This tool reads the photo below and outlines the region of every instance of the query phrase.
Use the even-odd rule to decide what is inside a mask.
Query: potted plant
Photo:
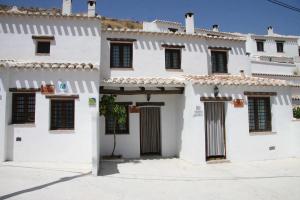
[[[117,156],[114,154],[116,146],[116,129],[118,125],[124,125],[126,122],[126,110],[125,106],[121,105],[120,105],[117,103],[115,101],[116,96],[112,95],[103,95],[101,99],[100,106],[100,115],[106,117],[104,118],[112,117],[113,119],[113,138],[114,143],[113,144],[113,148],[112,152],[110,156],[106,156],[104,157],[110,159],[121,158],[121,155],[117,155]]]
[[[300,119],[300,107],[294,107],[293,110],[293,117],[296,119]]]

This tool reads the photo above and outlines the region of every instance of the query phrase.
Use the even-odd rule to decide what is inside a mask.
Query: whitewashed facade
[[[89,17],[81,15],[61,15],[37,13],[31,13],[14,9],[7,12],[1,12],[0,23],[0,36],[2,46],[0,50],[1,65],[0,69],[1,121],[0,139],[1,143],[1,160],[7,160],[33,162],[65,162],[94,164],[94,167],[98,167],[98,150],[92,148],[98,148],[93,143],[98,136],[98,117],[99,87],[100,81],[99,72],[101,40],[100,42],[101,28],[99,17],[93,16]],[[51,106],[53,100],[69,100],[74,102],[74,127],[69,130],[54,130],[51,126],[52,121]],[[13,98],[14,94],[35,94],[35,119],[30,123],[13,123]],[[50,42],[50,52],[42,55],[37,52],[37,46],[40,41]],[[43,94],[40,90],[42,85],[53,85],[55,93]],[[97,101],[95,105],[89,105],[89,98],[93,98]],[[65,89],[58,88],[61,85],[66,85]]]
[[[216,24],[212,30],[198,29],[194,27],[194,15],[190,13],[185,14],[186,26],[179,23],[157,20],[143,23],[143,30],[117,29],[102,29],[100,17],[95,16],[95,1],[88,1],[88,15],[72,15],[71,0],[63,0],[63,14],[54,14],[30,13],[14,9],[10,11],[0,12],[0,36],[3,46],[0,50],[0,107],[0,146],[1,160],[52,162],[90,163],[93,171],[97,175],[100,156],[110,155],[113,147],[113,135],[109,133],[109,121],[99,114],[99,101],[103,95],[112,94],[117,95],[117,101],[126,105],[128,109],[128,126],[119,128],[122,134],[117,134],[116,154],[120,154],[125,158],[139,158],[148,154],[165,157],[178,157],[194,163],[204,163],[210,159],[220,158],[232,161],[244,161],[286,158],[300,155],[300,150],[297,129],[299,124],[292,121],[292,94],[296,89],[291,86],[290,79],[280,80],[276,75],[294,76],[293,72],[297,67],[297,63],[278,63],[261,60],[260,56],[280,56],[273,49],[275,40],[280,37],[280,41],[285,39],[284,57],[296,57],[298,50],[297,38],[293,37],[245,35],[221,32]],[[18,93],[33,93],[35,97],[35,106],[34,121],[30,123],[14,123],[14,95]],[[72,128],[62,130],[53,123],[58,117],[61,121],[67,121],[68,112],[56,117],[54,105],[56,100],[62,101],[67,100],[74,102],[74,123]],[[255,52],[255,38],[269,38],[265,48],[267,52]],[[38,42],[50,42],[50,53],[37,54]],[[257,119],[258,108],[250,110],[250,106],[257,106],[262,98],[264,119]],[[261,78],[256,76],[271,72],[275,74],[272,78]],[[51,85],[55,92],[43,91],[45,85]],[[255,131],[256,126],[266,127]],[[250,130],[249,124],[250,120],[254,127]],[[58,108],[67,107],[65,103]],[[217,137],[217,141],[212,138]]]

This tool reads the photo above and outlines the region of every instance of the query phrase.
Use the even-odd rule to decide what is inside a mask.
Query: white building
[[[1,42],[0,57],[1,61],[0,68],[0,103],[1,107],[0,122],[0,136],[1,160],[54,162],[69,162],[97,164],[98,157],[97,145],[92,144],[98,140],[97,124],[99,95],[99,77],[100,51],[101,43],[100,39],[101,31],[100,18],[95,15],[77,15],[70,13],[71,0],[65,0],[63,10],[66,14],[61,14],[43,11],[35,12],[18,10],[17,8],[0,12],[0,37]],[[89,105],[89,101],[95,101],[94,105]]]
[[[249,54],[251,65],[251,72],[253,76],[280,79],[282,79],[290,81],[296,85],[300,85],[300,76],[299,72],[300,68],[300,41],[299,36],[294,36],[282,35],[275,33],[272,26],[269,26],[267,30],[267,34],[263,35],[249,34],[245,35],[247,38],[246,47]],[[294,87],[292,91],[293,99],[293,104],[299,104],[300,91],[298,87]]]
[[[249,57],[249,38],[242,35],[221,32],[216,24],[212,30],[195,29],[193,13],[187,13],[185,26],[178,23],[159,20],[144,22],[142,30],[120,29],[101,29],[101,18],[95,15],[95,1],[88,1],[88,15],[72,15],[71,0],[64,0],[62,14],[28,12],[15,9],[0,12],[0,38],[4,47],[0,51],[0,107],[5,111],[0,113],[0,134],[1,160],[89,163],[93,165],[93,171],[97,172],[100,156],[111,154],[113,146],[111,119],[99,116],[99,101],[102,95],[117,95],[117,101],[127,107],[127,125],[118,127],[116,154],[120,154],[126,158],[137,158],[148,155],[155,155],[165,157],[175,156],[194,163],[202,163],[216,159],[226,159],[232,161],[243,161],[285,158],[300,155],[299,136],[296,131],[299,126],[297,122],[292,122],[292,89],[290,81],[275,79],[254,77],[255,69],[252,53]],[[289,64],[285,69],[296,68],[295,64]],[[291,36],[286,43],[296,42]]]

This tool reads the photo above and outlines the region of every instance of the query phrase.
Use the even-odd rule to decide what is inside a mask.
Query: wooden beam
[[[232,97],[200,97],[200,101],[214,101],[212,102],[217,101],[232,101]]]
[[[108,41],[117,42],[134,42],[138,40],[131,38],[130,38],[107,38]]]
[[[79,95],[46,95],[46,98],[49,99],[79,99]]]
[[[185,48],[185,45],[175,45],[165,44],[160,45],[164,48],[175,48],[180,49],[181,48]]]
[[[277,92],[254,92],[246,91],[245,90],[244,95],[249,96],[277,96]]]
[[[34,35],[33,34],[32,39],[37,40],[53,40],[56,38],[53,36],[47,36],[43,35],[39,36],[38,35]]]
[[[137,95],[154,94],[183,94],[184,88],[173,90],[163,90],[165,91],[157,90],[123,90],[125,91],[110,89],[104,89],[104,88],[99,92],[102,94],[123,95]]]
[[[223,50],[227,51],[233,49],[230,47],[221,47],[209,46],[208,49],[215,50]]]
[[[165,104],[165,102],[136,102],[136,106],[164,106]]]
[[[162,91],[165,91],[165,88],[163,87],[156,87]]]
[[[9,92],[16,92],[25,93],[29,93],[40,92],[41,90],[41,88],[9,88]]]

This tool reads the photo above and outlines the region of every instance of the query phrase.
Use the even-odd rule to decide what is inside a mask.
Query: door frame
[[[207,121],[206,114],[206,110],[205,110],[204,111],[205,116],[204,116],[205,134],[205,157],[206,161],[213,160],[218,158],[222,160],[226,160],[227,158],[227,150],[226,133],[226,102],[228,101],[222,101],[215,99],[217,100],[208,101],[204,101],[204,109],[205,109],[205,104],[206,103],[223,103],[223,107],[224,111],[223,113],[224,123],[224,149],[225,155],[223,156],[212,156],[208,157],[207,152],[208,145],[207,138],[207,132],[206,119]]]
[[[159,147],[160,145],[159,152],[157,154],[153,153],[154,154],[143,154],[142,151],[141,139],[142,141],[141,132],[142,125],[141,120],[141,114],[139,117],[140,133],[139,132],[140,142],[140,156],[152,156],[150,155],[158,156],[162,156],[162,121],[161,106],[165,105],[164,104],[164,102],[157,102],[157,105],[156,102],[145,102],[145,104],[143,103],[137,103],[137,105],[140,104],[140,105],[143,104],[142,106],[139,106],[139,108],[151,108],[156,107],[154,108],[159,108],[160,112],[160,122],[159,120],[160,130],[159,136],[160,138],[160,142]],[[146,104],[149,103],[148,105]]]

